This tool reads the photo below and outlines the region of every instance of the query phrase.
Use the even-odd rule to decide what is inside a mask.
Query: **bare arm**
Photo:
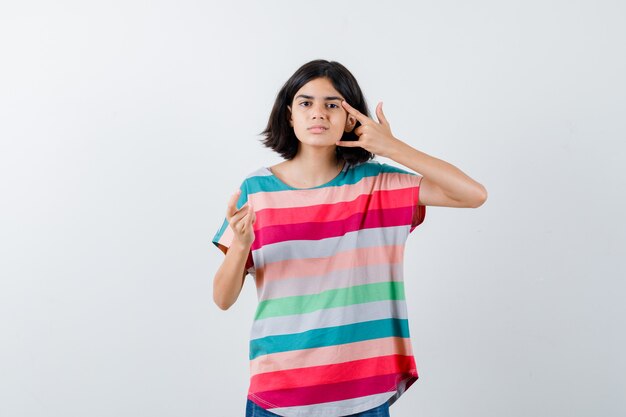
[[[420,185],[419,198],[419,204],[427,206],[436,206],[466,208],[478,208],[486,201],[488,195],[486,188],[452,164],[422,152],[399,140],[389,153],[389,158],[423,175]]]
[[[247,271],[245,269],[245,265],[250,248],[233,241],[233,243],[227,252],[221,265],[215,275],[213,283],[213,298],[216,305],[222,310],[226,310],[236,302],[241,291]]]
[[[227,205],[226,216],[229,226],[233,231],[234,235],[229,250],[222,246],[219,247],[225,252],[225,257],[223,261],[215,275],[213,283],[213,299],[216,305],[222,310],[226,310],[232,306],[236,301],[240,293],[243,286],[245,276],[247,272],[245,268],[249,252],[254,239],[253,224],[256,218],[252,205],[247,202],[239,209],[236,208],[236,203],[240,190],[232,195]]]
[[[361,113],[346,102],[342,101],[342,107],[362,124],[353,131],[359,136],[358,141],[338,141],[336,145],[344,147],[361,147],[372,153],[389,158],[415,171],[425,177],[420,180],[419,204],[426,206],[465,207],[477,208],[487,200],[487,191],[485,187],[470,177],[455,166],[445,161],[431,156],[412,147],[392,134],[390,125],[382,110],[382,101],[378,105],[376,111],[379,122]]]

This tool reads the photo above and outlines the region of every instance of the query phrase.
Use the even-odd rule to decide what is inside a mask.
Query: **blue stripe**
[[[280,352],[337,345],[387,337],[401,337],[410,338],[408,319],[400,319],[390,318],[357,323],[311,330],[299,333],[283,335],[270,336],[250,340],[250,361],[259,356]]]
[[[355,184],[365,177],[376,176],[381,172],[381,164],[377,162],[372,163],[367,163],[359,164],[349,169],[344,173],[332,181],[319,188],[324,188],[330,186],[339,186]],[[294,190],[288,187],[273,176],[267,176],[252,176],[246,179],[249,189],[249,193],[253,194],[257,192],[269,192],[290,190]]]

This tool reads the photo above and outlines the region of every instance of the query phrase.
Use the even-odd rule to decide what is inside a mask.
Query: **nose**
[[[321,104],[319,103],[315,104],[312,111],[312,117],[315,119],[326,119],[327,117],[327,112],[326,114],[327,109],[325,103],[322,102]]]

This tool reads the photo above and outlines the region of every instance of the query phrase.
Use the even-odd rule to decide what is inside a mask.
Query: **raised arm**
[[[362,124],[353,131],[359,137],[357,141],[338,141],[336,145],[347,147],[361,147],[372,153],[389,158],[422,175],[419,194],[419,204],[426,206],[439,206],[465,208],[477,208],[485,202],[488,196],[486,188],[453,165],[447,162],[429,155],[414,148],[392,135],[390,124],[382,111],[382,101],[377,105],[376,112],[378,122],[360,112],[345,101],[342,101],[343,108]]]

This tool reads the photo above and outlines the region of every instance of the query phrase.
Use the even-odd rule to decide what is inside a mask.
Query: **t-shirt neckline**
[[[343,173],[347,171],[348,167],[348,162],[344,160],[344,164],[341,170],[334,178],[327,182],[323,184],[314,187],[304,188],[299,188],[293,187],[285,183],[281,180],[273,173],[269,167],[263,167],[269,174],[273,178],[279,183],[285,187],[291,190],[301,191],[312,190],[316,189],[323,188],[333,185],[338,182],[341,178]]]

